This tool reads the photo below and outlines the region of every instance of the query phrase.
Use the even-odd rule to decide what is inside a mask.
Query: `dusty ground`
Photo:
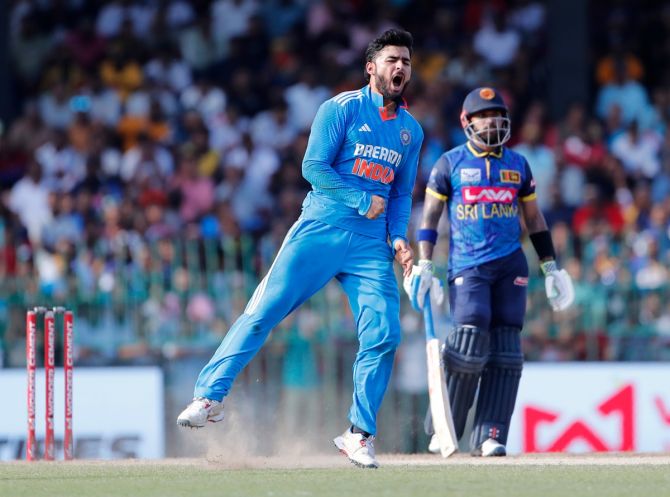
[[[492,458],[475,458],[465,454],[456,454],[446,459],[431,454],[379,454],[378,458],[381,466],[401,467],[406,466],[475,466],[479,465],[516,466],[640,466],[670,466],[670,454],[610,453],[600,454],[532,454]],[[87,465],[150,466],[156,465],[195,466],[216,470],[227,469],[292,469],[348,467],[350,463],[343,455],[328,455],[260,457],[256,456],[232,457],[217,456],[204,458],[175,458],[156,460],[81,460],[76,463]]]
[[[511,456],[500,458],[475,458],[467,454],[456,454],[446,459],[439,456],[426,454],[413,455],[401,454],[381,454],[377,456],[381,466],[393,466],[478,465],[517,465],[524,466],[547,465],[575,465],[579,466],[592,465],[670,465],[670,454],[622,454],[592,454],[586,455],[546,454]],[[208,459],[207,463],[218,467],[235,468],[325,468],[349,465],[348,459],[341,455],[322,456],[300,458],[284,458],[280,457],[264,458],[248,458],[236,461],[213,458]]]

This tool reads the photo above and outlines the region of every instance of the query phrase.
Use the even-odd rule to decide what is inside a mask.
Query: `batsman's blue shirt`
[[[310,136],[302,167],[303,175],[313,187],[303,203],[303,218],[319,220],[327,224],[368,236],[385,240],[405,239],[411,208],[411,198],[423,136],[422,128],[404,105],[398,106],[396,113],[390,116],[385,113],[382,96],[373,92],[369,85],[359,90],[343,92],[322,104],[313,122]],[[373,221],[364,217],[370,207],[372,195],[377,195],[386,199],[386,211]]]
[[[444,153],[436,162],[431,172],[426,193],[446,202],[450,225],[449,270],[450,276],[456,275],[459,271],[506,256],[520,248],[521,225],[519,219],[519,202],[535,200],[535,183],[529,165],[523,156],[504,147],[492,152],[484,152],[469,142]]]

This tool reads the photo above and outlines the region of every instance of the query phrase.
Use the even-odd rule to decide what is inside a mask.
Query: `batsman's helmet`
[[[461,124],[468,139],[485,146],[490,147],[496,147],[501,145],[508,141],[511,135],[511,121],[509,115],[509,110],[500,93],[494,89],[489,87],[475,88],[468,94],[464,100],[460,118]],[[473,115],[488,110],[499,110],[502,116],[491,118],[491,126],[481,129],[476,129],[471,119]]]

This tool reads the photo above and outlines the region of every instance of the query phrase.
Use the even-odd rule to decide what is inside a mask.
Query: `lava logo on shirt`
[[[499,203],[508,204],[513,203],[516,195],[516,190],[511,188],[499,187],[489,186],[491,187],[472,186],[470,187],[463,187],[461,190],[463,202],[467,204],[480,203]]]

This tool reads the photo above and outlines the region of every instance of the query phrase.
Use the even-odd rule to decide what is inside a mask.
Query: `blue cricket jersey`
[[[303,218],[320,220],[325,223],[361,234],[385,240],[405,239],[411,208],[411,195],[416,176],[419,154],[423,139],[423,130],[404,104],[398,107],[395,116],[386,116],[382,96],[373,92],[369,85],[361,89],[341,93],[322,104],[313,122],[307,148],[302,165],[303,176],[311,183],[312,189],[303,202]],[[373,221],[364,217],[370,207],[372,194],[386,198],[387,204],[385,212]]]
[[[518,215],[518,201],[535,200],[535,183],[528,163],[522,155],[503,147],[494,152],[483,152],[469,142],[444,153],[436,162],[431,172],[426,193],[446,202],[450,225],[449,276],[457,275],[461,270],[506,256],[520,248],[521,225]]]

